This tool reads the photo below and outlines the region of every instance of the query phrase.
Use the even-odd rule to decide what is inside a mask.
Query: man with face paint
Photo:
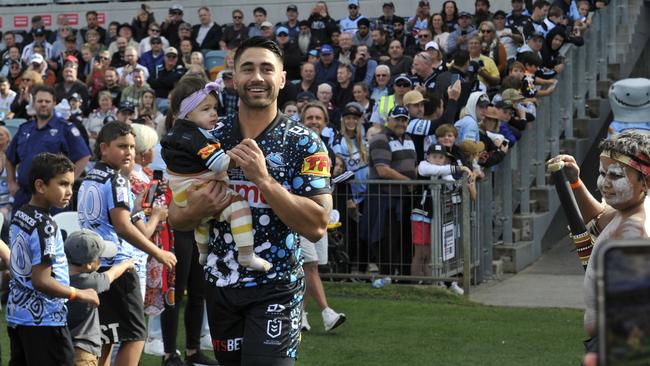
[[[650,201],[647,197],[648,185],[650,181],[650,134],[629,130],[602,141],[600,145],[601,151],[597,186],[603,197],[603,203],[597,201],[579,179],[580,171],[574,157],[567,155],[560,155],[548,160],[547,165],[562,162],[584,221],[592,234],[597,236],[594,247],[607,240],[646,238],[650,237]],[[586,309],[584,319],[584,326],[591,339],[585,343],[587,352],[595,351],[597,330],[596,297],[596,277],[594,260],[590,259],[586,270],[584,282],[584,294]]]

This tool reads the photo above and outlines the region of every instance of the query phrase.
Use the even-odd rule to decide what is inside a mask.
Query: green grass
[[[319,312],[311,301],[308,307],[309,319],[313,330],[303,334],[302,344],[297,365],[311,366],[344,365],[451,365],[527,365],[578,365],[582,354],[582,313],[576,310],[492,307],[476,304],[437,288],[391,285],[378,290],[371,288],[369,284],[326,284],[326,291],[331,308],[347,313],[348,321],[338,329],[330,334],[324,332]],[[141,365],[160,365],[160,358],[144,355]],[[3,331],[2,349],[8,350],[8,339]],[[184,330],[180,326],[178,338],[180,347],[184,336]],[[6,364],[8,354],[6,350],[2,361]],[[2,329],[6,329],[3,316]]]

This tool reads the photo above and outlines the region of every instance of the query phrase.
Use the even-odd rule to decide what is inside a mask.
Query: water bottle
[[[381,278],[377,279],[372,282],[372,287],[377,289],[380,288],[384,287],[384,285],[388,285],[392,283],[392,281],[390,277],[384,277],[386,278]]]

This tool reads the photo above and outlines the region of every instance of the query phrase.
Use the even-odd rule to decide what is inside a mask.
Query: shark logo
[[[281,168],[286,166],[280,153],[275,152],[270,154],[266,157],[266,159],[267,163],[270,168]]]

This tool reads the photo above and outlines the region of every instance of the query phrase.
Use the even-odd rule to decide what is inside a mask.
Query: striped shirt
[[[386,165],[400,173],[412,179],[416,179],[416,171],[417,157],[415,145],[410,137],[405,134],[402,139],[398,138],[389,128],[384,128],[384,130],[373,137],[369,143],[370,161],[369,179],[382,179],[377,172],[377,165]],[[400,187],[396,186],[390,191],[393,193],[399,193]]]

